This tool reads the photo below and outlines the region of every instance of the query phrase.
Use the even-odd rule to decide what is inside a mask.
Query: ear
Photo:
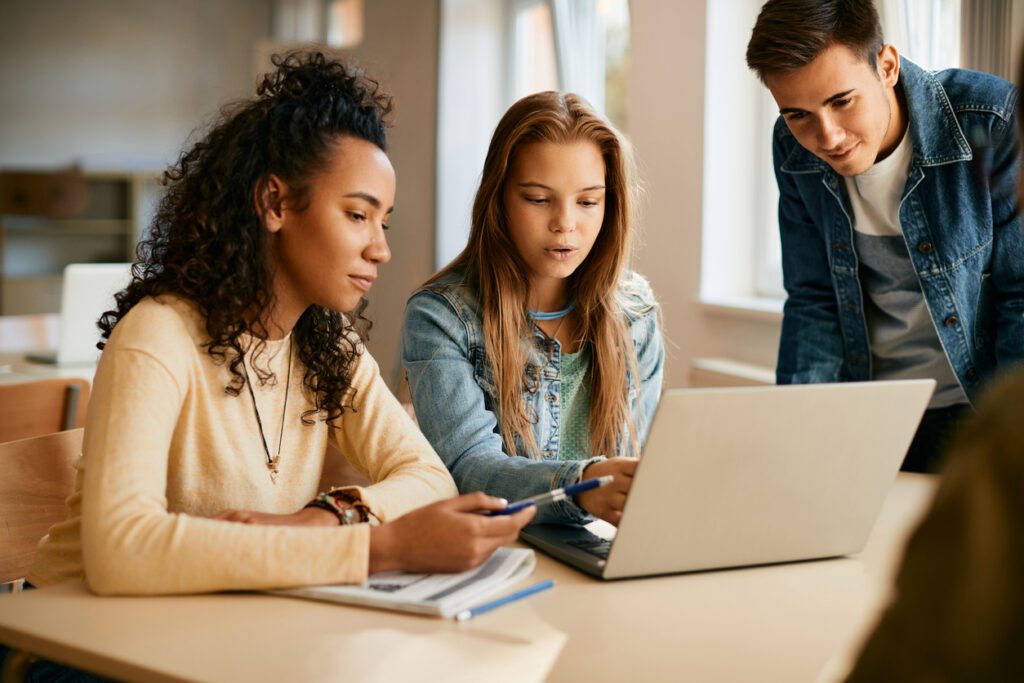
[[[899,55],[895,46],[891,44],[884,44],[877,54],[877,70],[879,78],[887,88],[891,88],[895,86],[899,79],[900,65]]]
[[[272,233],[276,233],[283,227],[285,207],[284,203],[287,192],[287,185],[277,175],[269,174],[260,179],[254,187],[253,192],[254,208],[265,229]]]

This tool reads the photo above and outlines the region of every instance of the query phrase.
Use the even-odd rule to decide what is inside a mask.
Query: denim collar
[[[439,293],[450,292],[451,296],[445,297],[453,302],[457,309],[467,313],[467,318],[471,318],[476,321],[478,326],[482,327],[482,308],[476,292],[468,283],[465,274],[462,270],[456,269],[439,278],[423,288]],[[546,346],[550,339],[532,320],[531,325],[534,337],[541,341]],[[553,344],[558,345],[557,339]]]
[[[914,152],[912,166],[933,166],[969,160],[973,157],[970,146],[956,118],[955,113],[944,89],[934,74],[923,69],[904,57],[900,57],[901,65],[899,83],[903,88],[907,107]],[[829,165],[798,143],[779,169],[783,172],[797,174],[817,172],[836,174]],[[782,134],[793,136],[786,127]]]

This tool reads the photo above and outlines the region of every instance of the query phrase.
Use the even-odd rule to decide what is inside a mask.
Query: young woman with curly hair
[[[81,577],[100,594],[167,594],[362,581],[371,572],[394,569],[433,571],[463,570],[484,560],[495,547],[511,541],[533,513],[491,519],[474,512],[502,507],[503,502],[480,494],[458,498],[450,474],[385,385],[362,341],[364,296],[391,255],[384,235],[394,201],[395,175],[385,151],[385,120],[392,103],[375,81],[351,67],[317,54],[275,58],[276,71],[263,80],[254,99],[226,108],[216,125],[165,174],[167,189],[129,285],[100,323],[105,339],[86,424],[80,474],[70,520],[55,526],[42,544],[28,581],[39,586]],[[374,484],[366,487],[348,487],[320,496],[321,476],[338,450]]]
[[[575,95],[546,92],[524,97],[505,113],[491,140],[473,209],[470,237],[463,252],[410,299],[404,321],[403,360],[419,424],[452,473],[460,489],[516,499],[602,475],[613,475],[614,483],[537,511],[539,521],[583,522],[591,514],[617,524],[661,386],[664,355],[657,304],[646,281],[628,269],[634,233],[634,188],[628,145],[607,122]]]

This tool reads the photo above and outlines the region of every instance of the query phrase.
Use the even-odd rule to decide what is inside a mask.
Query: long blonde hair
[[[496,410],[506,451],[516,456],[516,436],[532,458],[540,457],[531,427],[536,418],[529,415],[521,393],[539,380],[540,368],[529,365],[534,336],[528,311],[529,285],[526,266],[510,238],[504,202],[504,187],[516,153],[526,144],[537,142],[565,144],[583,141],[597,144],[605,164],[606,206],[603,224],[590,254],[569,279],[569,296],[581,321],[580,340],[591,345],[592,356],[588,377],[591,390],[589,423],[593,453],[613,456],[626,449],[634,456],[639,450],[629,406],[628,372],[638,385],[636,353],[631,339],[620,284],[630,260],[634,231],[635,188],[632,179],[632,156],[628,143],[579,96],[548,91],[526,96],[514,104],[501,119],[491,140],[473,207],[471,230],[467,246],[456,259],[427,283],[433,282],[453,271],[462,272],[480,300],[486,356],[493,370],[498,396]]]

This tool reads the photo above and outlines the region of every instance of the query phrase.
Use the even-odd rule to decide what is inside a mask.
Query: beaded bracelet
[[[322,492],[313,500],[306,504],[304,508],[314,507],[331,512],[338,518],[340,525],[353,525],[368,522],[371,517],[379,523],[379,519],[360,498],[343,489],[333,489],[326,493]]]
[[[369,522],[371,518],[378,523],[382,523],[380,519],[369,507],[362,499],[348,490],[339,488],[334,488],[329,491],[327,495],[337,500],[346,503],[353,508],[359,511],[362,518],[361,522]]]
[[[359,511],[351,507],[341,507],[333,497],[325,493],[320,493],[316,498],[305,505],[304,508],[318,508],[330,512],[336,516],[340,525],[353,525],[364,521],[361,517]]]

